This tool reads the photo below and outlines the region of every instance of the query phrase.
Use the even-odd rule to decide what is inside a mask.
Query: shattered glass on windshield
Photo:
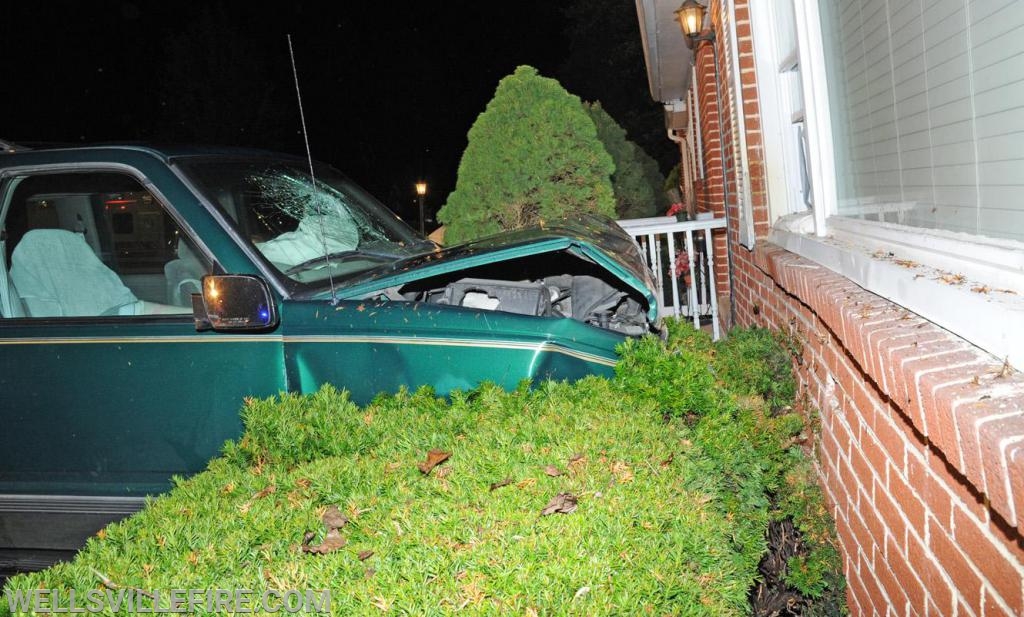
[[[342,279],[396,259],[432,250],[434,244],[418,237],[381,204],[347,179],[329,168],[317,168],[315,183],[308,171],[291,162],[256,160],[207,160],[187,163],[187,171],[197,180],[206,195],[231,217],[241,232],[273,267],[295,282],[316,285],[327,282],[329,278]]]

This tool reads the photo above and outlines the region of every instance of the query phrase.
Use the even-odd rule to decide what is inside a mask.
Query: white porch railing
[[[695,328],[701,328],[703,318],[710,320],[714,340],[720,337],[717,295],[714,273],[712,230],[725,228],[725,219],[713,219],[679,222],[673,217],[654,217],[650,218],[618,220],[618,224],[636,240],[653,273],[658,290],[659,316],[682,316],[692,320]]]

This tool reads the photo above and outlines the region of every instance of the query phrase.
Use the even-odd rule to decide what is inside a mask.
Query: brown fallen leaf
[[[443,463],[449,459],[452,453],[437,449],[432,449],[427,454],[426,462],[418,464],[418,469],[425,475],[429,474],[435,467]]]
[[[360,561],[364,561],[374,555],[374,551],[370,550],[365,550],[358,553],[357,557]]]
[[[310,544],[315,537],[317,532],[310,531],[306,531],[303,537],[302,546],[306,546]]]
[[[490,484],[490,492],[495,490],[509,485],[513,483],[513,478],[507,477],[494,483]]]
[[[304,489],[308,489],[312,486],[312,481],[307,478],[300,478],[295,481],[296,488]]]
[[[585,456],[581,453],[575,453],[570,457],[568,461],[569,465],[572,465],[579,462],[585,462]]]
[[[541,512],[541,516],[544,516],[556,513],[562,513],[567,514],[571,513],[577,509],[577,497],[569,493],[560,493],[551,499],[547,505]]]
[[[659,466],[663,468],[667,467],[673,462],[674,458],[674,452],[670,453],[669,457],[659,463]]]
[[[624,461],[615,461],[610,467],[611,473],[615,475],[617,481],[621,483],[631,482],[634,478],[634,475],[629,466]]]
[[[251,501],[255,501],[263,498],[267,496],[275,493],[277,489],[276,485],[271,484],[254,494]]]
[[[331,505],[326,510],[321,518],[322,522],[329,531],[332,529],[339,529],[344,526],[349,522],[349,518],[342,513],[336,505]]]
[[[303,552],[315,554],[326,554],[337,550],[345,546],[347,542],[345,538],[341,536],[340,531],[335,528],[331,528],[327,533],[322,543],[318,546],[304,545],[301,547]]]
[[[544,469],[545,474],[550,477],[558,477],[564,475],[564,472],[555,466],[553,465],[547,465]]]

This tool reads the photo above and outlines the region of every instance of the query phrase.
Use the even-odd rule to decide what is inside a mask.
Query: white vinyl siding
[[[821,0],[822,26],[830,93],[840,215],[1005,238],[1024,239],[1024,1],[1005,0]]]

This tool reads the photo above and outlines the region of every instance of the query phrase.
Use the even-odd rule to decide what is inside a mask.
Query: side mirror
[[[202,278],[202,294],[192,294],[193,314],[197,331],[209,330],[226,331],[265,330],[275,327],[278,322],[276,306],[267,283],[259,277],[251,275],[207,275]]]

